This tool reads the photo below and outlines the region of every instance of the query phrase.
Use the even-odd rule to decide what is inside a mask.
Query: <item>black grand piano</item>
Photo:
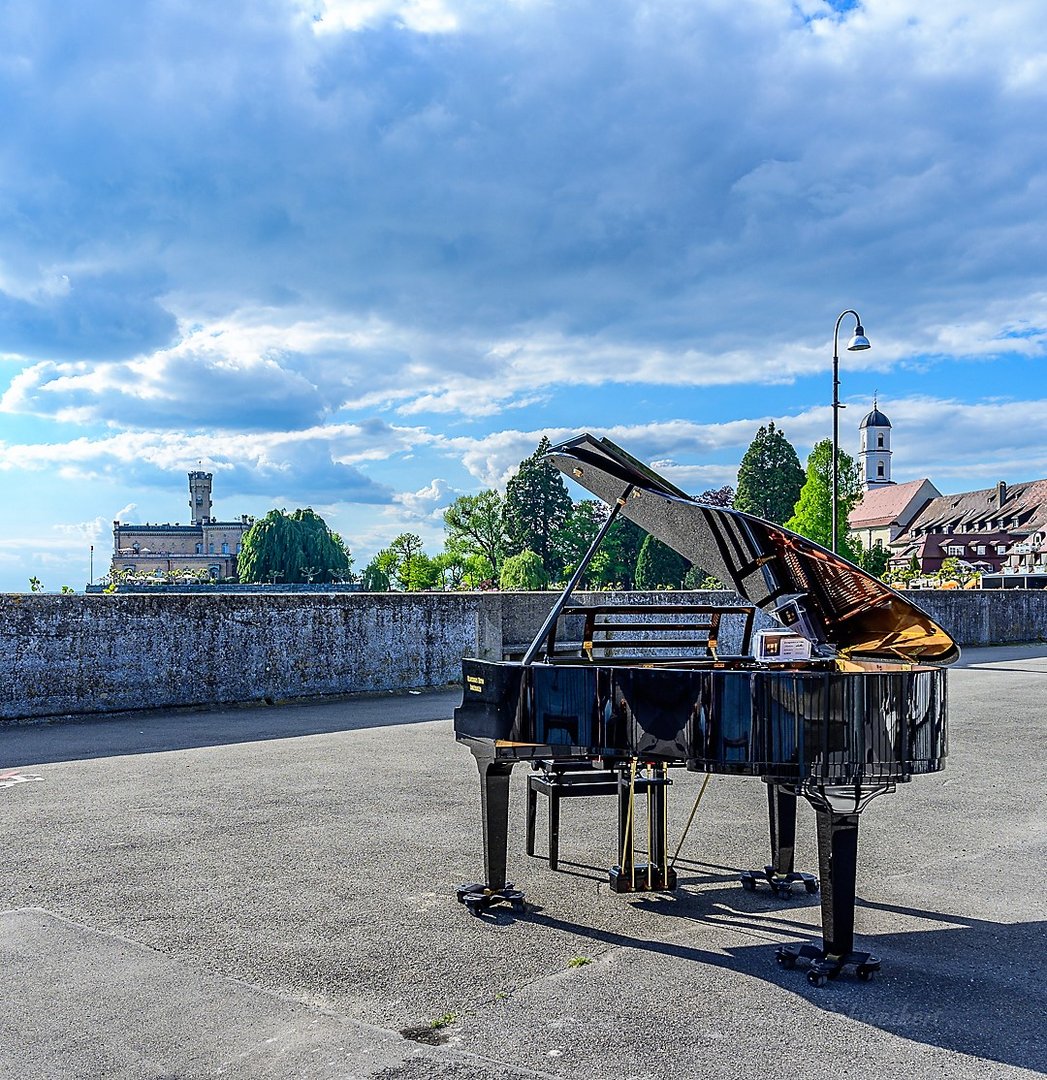
[[[475,915],[502,901],[522,909],[524,895],[506,882],[509,777],[517,761],[613,765],[627,763],[684,764],[690,771],[758,776],[767,784],[773,854],[765,873],[773,887],[802,877],[811,892],[813,877],[792,873],[796,797],[808,799],[817,817],[823,944],[779,947],[777,961],[790,969],[800,962],[815,986],[849,968],[865,980],[880,966],[877,957],[854,950],[854,903],[859,816],[872,799],[917,775],[941,770],[947,750],[947,666],[960,656],[953,639],[910,601],[844,559],[780,526],[737,511],[700,504],[608,440],[585,434],[551,449],[546,459],[610,506],[608,519],[521,661],[463,660],[463,703],[455,712],[455,736],[474,753],[480,776],[486,880],[459,888],[458,897]],[[809,646],[805,657],[727,652],[707,630],[700,649],[689,648],[686,635],[673,631],[688,622],[659,608],[631,641],[613,633],[614,618],[570,604],[571,594],[619,513],[715,576]],[[672,888],[662,828],[655,833],[643,879],[650,888]],[[575,648],[557,647],[557,628],[572,618],[584,628]],[[706,609],[691,611],[693,624],[709,627]]]

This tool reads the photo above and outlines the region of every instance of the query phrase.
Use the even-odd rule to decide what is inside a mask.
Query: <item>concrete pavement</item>
[[[0,1069],[5,1077],[479,1077],[764,1077],[768,1072],[847,1077],[1018,1077],[1047,1072],[1043,874],[1047,852],[1044,709],[1047,698],[1047,648],[971,649],[951,675],[951,751],[948,769],[878,799],[862,817],[857,926],[860,942],[883,959],[883,973],[867,985],[844,979],[819,990],[774,963],[773,944],[819,937],[817,898],[782,901],[740,890],[736,872],[765,862],[765,804],[760,782],[714,776],[677,865],[682,885],[673,896],[617,897],[603,883],[614,858],[614,800],[576,800],[564,806],[560,873],[523,854],[523,766],[515,772],[511,874],[533,907],[525,915],[473,920],[455,900],[455,886],[478,875],[481,857],[477,778],[471,756],[454,742],[450,718],[458,692],[367,696],[329,703],[203,713],[140,714],[82,723],[0,728],[0,805],[6,865],[0,883]],[[679,838],[701,779],[678,771],[670,795],[672,838]],[[801,805],[798,867],[815,869],[813,815]]]

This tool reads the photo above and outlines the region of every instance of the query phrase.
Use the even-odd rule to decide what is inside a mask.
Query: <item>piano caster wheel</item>
[[[795,957],[791,955],[780,952],[776,955],[777,962],[780,966],[788,970],[794,969],[796,965]]]
[[[864,965],[859,965],[856,969],[856,977],[861,981],[870,981],[874,972],[877,969]]]
[[[819,881],[814,878],[805,878],[804,883],[806,892],[809,894],[814,894],[818,892],[819,886]]]
[[[756,881],[751,877],[744,876],[740,879],[743,889],[744,890],[750,892],[756,892]]]
[[[807,975],[807,981],[814,987],[823,987],[827,984],[828,977],[826,974],[814,971],[810,971]]]

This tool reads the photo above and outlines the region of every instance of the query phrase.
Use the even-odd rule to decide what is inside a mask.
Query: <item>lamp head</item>
[[[865,334],[864,328],[859,322],[855,328],[855,334],[851,339],[847,347],[848,351],[864,351],[871,347],[870,343]]]

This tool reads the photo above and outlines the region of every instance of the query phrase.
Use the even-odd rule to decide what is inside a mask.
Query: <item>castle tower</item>
[[[211,517],[212,502],[211,498],[212,484],[212,473],[200,471],[189,472],[190,507],[192,520],[192,524],[197,525],[208,522]]]
[[[862,470],[864,491],[867,491],[892,484],[891,473],[891,421],[878,409],[875,397],[873,409],[865,416],[860,425],[860,447],[859,458]]]

